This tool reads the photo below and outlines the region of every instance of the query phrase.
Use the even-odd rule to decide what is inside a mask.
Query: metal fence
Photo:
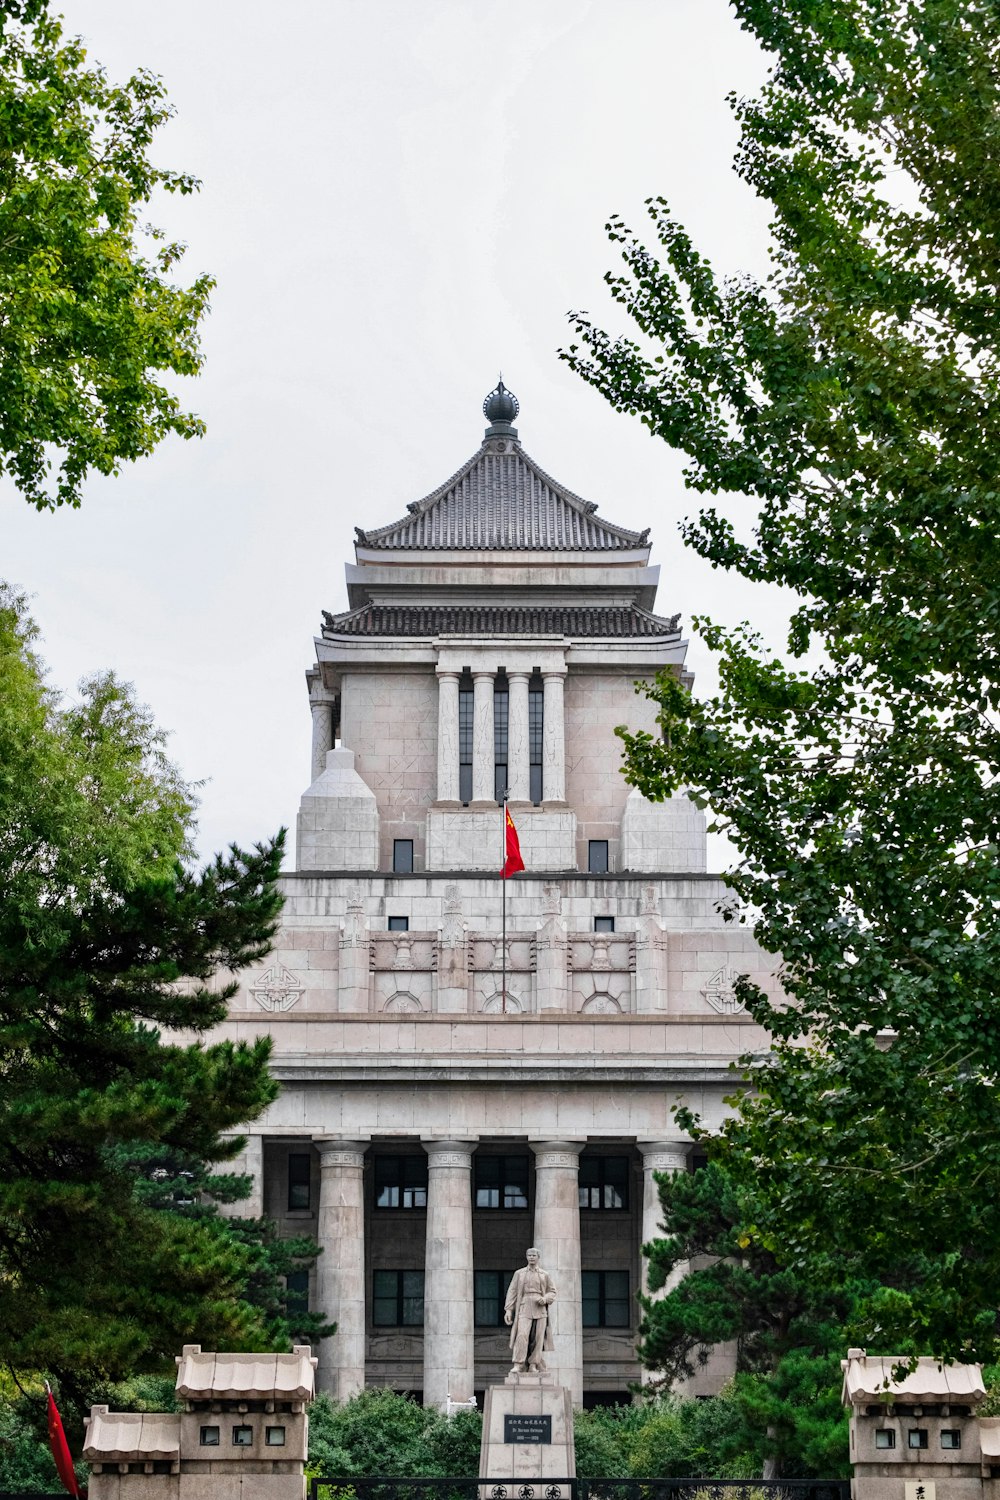
[[[314,1477],[310,1484],[310,1500],[850,1500],[849,1481],[787,1480],[721,1480],[702,1478],[500,1478],[460,1477],[419,1478],[379,1476]]]

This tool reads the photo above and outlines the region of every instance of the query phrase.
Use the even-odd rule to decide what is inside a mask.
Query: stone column
[[[543,673],[544,689],[543,720],[543,757],[542,780],[543,799],[544,803],[565,801],[565,742],[564,719],[564,673]]]
[[[444,1410],[449,1396],[454,1400],[468,1400],[474,1391],[474,1300],[471,1181],[472,1154],[476,1143],[471,1141],[433,1140],[424,1142],[428,1160],[424,1310],[424,1354],[423,1405]]]
[[[312,699],[310,703],[312,718],[311,782],[315,782],[323,773],[326,767],[326,754],[333,746],[333,720],[332,705],[329,701]]]
[[[643,1192],[640,1247],[648,1242],[662,1237],[658,1187],[653,1173],[679,1173],[687,1171],[690,1143],[683,1141],[639,1141],[643,1164]],[[640,1248],[641,1268],[641,1289],[647,1295],[661,1296],[686,1276],[689,1268],[687,1262],[679,1262],[671,1274],[665,1287],[656,1293],[650,1294],[648,1283],[648,1263]],[[656,1378],[656,1373],[642,1368],[641,1379],[644,1384]]]
[[[317,1238],[322,1251],[317,1260],[317,1299],[319,1309],[338,1325],[335,1337],[319,1342],[318,1387],[342,1402],[365,1387],[366,1320],[365,1315],[365,1256],[363,1166],[366,1141],[329,1139],[316,1142],[320,1158],[320,1185]]]
[[[439,702],[438,707],[438,746],[437,799],[439,803],[456,806],[460,805],[459,788],[459,676],[456,672],[438,671]]]
[[[550,1315],[555,1348],[545,1359],[557,1382],[570,1390],[573,1406],[581,1406],[583,1397],[582,1319],[582,1292],[578,1163],[583,1142],[550,1141],[531,1144],[535,1159],[534,1245],[539,1249],[541,1266],[553,1277],[558,1295]]]
[[[508,723],[508,778],[509,800],[513,802],[530,802],[529,733],[528,690],[528,673],[508,670],[509,696]]]
[[[495,804],[495,756],[493,703],[494,689],[494,677],[492,673],[476,672],[474,676],[473,778],[473,802]]]

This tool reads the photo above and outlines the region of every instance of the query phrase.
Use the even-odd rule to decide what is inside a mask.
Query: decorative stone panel
[[[302,997],[305,987],[291,971],[280,963],[273,963],[249,987],[249,993],[254,1002],[264,1011],[279,1013],[290,1011]]]

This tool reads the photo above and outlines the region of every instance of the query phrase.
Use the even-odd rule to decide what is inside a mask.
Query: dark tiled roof
[[[425,499],[408,505],[409,516],[382,528],[367,530],[355,527],[359,546],[390,550],[445,550],[628,551],[647,545],[648,528],[639,534],[595,517],[596,505],[581,499],[549,477],[523,451],[518,443],[504,442],[502,453],[489,441],[459,471]]]
[[[368,604],[336,616],[324,611],[323,636],[346,635],[404,637],[431,637],[446,634],[473,636],[489,634],[520,635],[559,635],[571,638],[612,638],[658,637],[678,634],[679,616],[661,618],[637,606],[525,606],[382,605]]]

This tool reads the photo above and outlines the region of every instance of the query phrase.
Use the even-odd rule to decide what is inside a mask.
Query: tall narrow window
[[[588,848],[588,873],[601,874],[608,873],[609,867],[609,846],[607,840],[590,840]]]
[[[499,673],[494,682],[494,765],[495,797],[498,802],[502,802],[507,793],[508,779],[508,743],[509,697],[508,679],[504,673]]]
[[[395,839],[393,847],[393,872],[398,873],[413,873],[413,839]]]
[[[311,1159],[309,1153],[291,1152],[288,1156],[288,1189],[287,1206],[289,1210],[308,1210],[311,1206],[310,1198],[311,1176]]]
[[[539,674],[534,673],[529,680],[528,708],[529,730],[529,793],[531,802],[537,806],[543,799],[542,756],[543,750],[544,700],[543,680]]]
[[[471,675],[463,674],[459,682],[459,798],[465,806],[472,801],[473,781],[474,690]]]
[[[497,1327],[504,1325],[504,1303],[513,1273],[508,1271],[474,1271],[474,1317],[476,1326],[485,1327]]]

